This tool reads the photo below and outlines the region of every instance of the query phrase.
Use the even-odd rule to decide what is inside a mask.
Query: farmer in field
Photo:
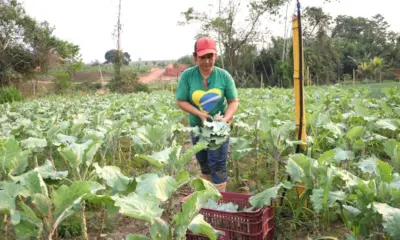
[[[189,114],[190,127],[198,126],[201,127],[204,121],[211,121],[211,117],[219,113],[224,116],[217,120],[230,124],[238,107],[238,96],[236,87],[232,76],[225,70],[215,66],[215,62],[217,57],[216,43],[212,38],[204,37],[196,41],[193,56],[196,66],[186,69],[182,74],[179,80],[176,93],[177,104],[181,109]],[[214,183],[220,192],[224,192],[226,188],[226,183],[228,179],[227,172],[227,160],[229,141],[229,136],[219,149],[215,150],[204,150],[196,154],[197,160],[201,168],[201,177]],[[192,143],[196,144],[200,137],[192,137]]]

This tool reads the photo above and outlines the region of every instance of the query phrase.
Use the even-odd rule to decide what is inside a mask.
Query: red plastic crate
[[[194,234],[188,231],[186,235],[186,240],[209,240],[209,238],[207,236],[199,235]],[[225,235],[219,235],[217,239],[218,240],[229,240],[230,238],[229,239],[229,234]]]
[[[266,207],[249,212],[227,212],[203,208],[199,211],[204,217],[205,221],[212,225],[215,229],[220,230],[225,232],[225,236],[220,239],[229,240],[272,240],[274,237],[274,215],[273,208],[269,207]],[[241,208],[250,207],[249,198],[254,195],[225,192],[221,192],[222,197],[217,203],[227,203],[231,202],[238,205]],[[198,240],[208,239],[207,237],[191,234],[193,233],[187,232],[187,239]],[[190,196],[189,196],[182,200],[183,204]]]

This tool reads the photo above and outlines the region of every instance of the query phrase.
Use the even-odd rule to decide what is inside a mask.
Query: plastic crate
[[[225,232],[225,236],[220,239],[229,240],[272,240],[274,237],[274,215],[273,208],[269,207],[265,207],[263,208],[248,212],[228,212],[202,208],[199,213],[204,216],[204,220],[216,229]],[[250,207],[249,198],[254,195],[225,192],[221,192],[222,197],[217,203],[227,203],[231,202],[238,205],[241,208]],[[208,237],[191,234],[193,233],[187,232],[187,240],[199,240],[208,239]],[[183,204],[190,196],[188,196],[182,200]]]
[[[199,235],[194,234],[190,232],[187,232],[186,236],[186,240],[209,240],[209,238],[207,236]],[[219,235],[217,239],[218,240],[229,240],[229,234],[227,235]]]

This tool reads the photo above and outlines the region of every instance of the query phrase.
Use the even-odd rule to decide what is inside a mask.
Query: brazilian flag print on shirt
[[[212,116],[216,115],[219,111],[222,116],[225,112],[227,107],[227,100],[237,98],[237,90],[233,79],[227,71],[218,67],[214,67],[213,71],[207,80],[208,84],[208,90],[203,84],[203,78],[199,70],[198,65],[185,70],[182,74],[179,80],[176,93],[176,99],[189,102],[198,109],[203,112]],[[202,122],[200,118],[189,113],[190,126],[201,126]]]

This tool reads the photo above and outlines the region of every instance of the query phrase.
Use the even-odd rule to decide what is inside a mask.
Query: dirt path
[[[158,68],[154,68],[150,70],[149,74],[142,76],[140,76],[139,81],[145,83],[149,83],[158,80],[160,80],[162,75],[163,75],[164,71],[164,69]]]
[[[163,76],[165,69],[159,68],[152,68],[149,72],[148,74],[144,75],[139,77],[139,81],[146,84],[161,80],[164,81],[169,81],[177,79],[175,78],[177,77],[169,76]],[[52,81],[40,80],[36,81],[40,84],[50,84],[54,82]],[[103,82],[106,84],[109,82],[107,81]]]

